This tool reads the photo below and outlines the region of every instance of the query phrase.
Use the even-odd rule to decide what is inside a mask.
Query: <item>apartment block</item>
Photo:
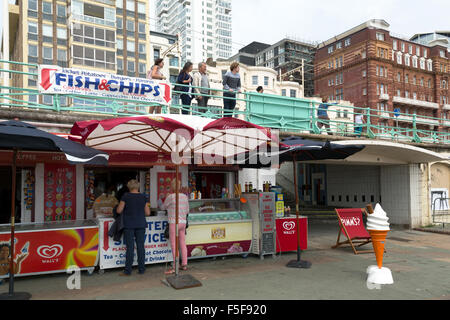
[[[153,60],[149,53],[148,0],[137,1],[131,0],[17,0],[9,5],[9,26],[7,26],[10,42],[10,59],[26,63],[55,65],[120,74],[136,77],[144,77]],[[13,80],[13,87],[37,89],[37,78],[25,75],[14,75]],[[26,98],[31,102],[47,104],[52,104],[52,96],[41,96],[31,95]],[[66,97],[62,97],[60,102],[63,107],[72,103],[83,104],[84,100],[76,99],[69,101]],[[16,66],[18,70],[28,72],[36,72],[35,68]]]
[[[189,61],[196,63],[207,60],[208,58],[217,59],[226,59],[231,56],[232,48],[232,13],[231,0],[207,0],[201,1],[157,0],[156,7],[157,31],[172,34],[179,34],[181,46],[182,58],[182,63]]]
[[[391,34],[388,23],[383,20],[371,20],[319,44],[315,57],[314,77],[316,94],[328,96],[332,100],[349,100],[357,107],[374,109],[373,116],[370,121],[381,126],[393,126],[396,121],[399,127],[411,128],[414,113],[417,117],[417,128],[427,130],[438,130],[447,120],[450,116],[450,111],[448,82],[450,74],[449,53],[444,41],[434,41],[427,45],[414,42]],[[395,121],[388,118],[394,116],[394,110],[407,114],[397,117]],[[435,117],[441,120],[434,120],[425,117]]]

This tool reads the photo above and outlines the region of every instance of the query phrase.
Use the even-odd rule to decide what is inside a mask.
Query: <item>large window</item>
[[[116,69],[115,68],[115,52],[108,51],[95,48],[90,48],[74,45],[73,48],[73,56],[74,64],[84,65],[89,66],[112,70]]]
[[[58,61],[62,61],[66,62],[67,60],[67,51],[63,49],[57,49],[57,59]]]
[[[48,37],[52,37],[53,35],[53,29],[52,25],[43,24],[42,28],[43,32],[43,36]]]
[[[33,57],[37,57],[38,56],[37,45],[30,45],[32,44],[28,45],[28,55]]]
[[[296,96],[296,90],[294,89],[290,89],[290,97],[295,98]]]
[[[53,59],[53,48],[49,47],[43,47],[43,52],[42,50],[43,56],[43,58],[46,59],[50,60]]]
[[[66,9],[65,5],[57,4],[57,16],[60,17],[64,17],[65,19],[66,15]]]
[[[37,0],[28,0],[28,9],[32,11],[37,11]]]
[[[88,44],[92,44],[106,47],[111,48],[115,48],[115,32],[111,30],[106,30],[102,28],[89,26],[86,25],[74,24],[73,33],[73,39],[74,41]]]
[[[258,85],[258,77],[259,76],[255,75],[253,76],[252,77],[252,85],[254,86]]]
[[[33,22],[29,21],[31,22],[28,22],[28,33],[31,34],[36,34],[37,36],[38,31],[38,27],[37,23]]]
[[[52,14],[52,4],[51,2],[43,1],[42,4],[42,9],[43,13],[50,14]]]

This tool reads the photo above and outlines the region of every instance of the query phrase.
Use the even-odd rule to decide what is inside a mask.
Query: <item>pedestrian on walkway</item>
[[[318,109],[318,113],[317,113],[319,121],[317,121],[317,125],[320,130],[324,125],[326,129],[332,136],[331,130],[330,132],[330,127],[329,123],[330,119],[329,119],[327,111],[329,106],[328,101],[328,97],[323,95],[322,99],[322,103],[319,105]]]
[[[163,204],[162,208],[168,212],[169,232],[169,237],[171,245],[173,258],[173,267],[175,266],[175,262],[177,257],[175,257],[176,239],[176,187],[178,187],[179,195],[179,203],[178,207],[179,213],[178,224],[178,228],[179,246],[181,254],[182,262],[181,266],[181,270],[187,270],[187,257],[186,234],[186,230],[187,216],[189,212],[189,202],[188,198],[185,194],[181,192],[180,184],[178,181],[178,186],[176,186],[176,181],[177,180],[173,179],[171,185],[172,193],[168,195]],[[164,273],[168,274],[172,274],[176,271],[172,268]]]
[[[363,128],[364,120],[363,114],[355,114],[354,118],[355,120],[355,133],[357,137],[361,137]]]
[[[210,93],[210,85],[208,76],[206,72],[207,66],[205,62],[201,62],[198,66],[198,72],[195,73],[193,79],[193,84],[194,88],[193,91],[197,94],[195,97],[200,111],[206,112]]]
[[[154,64],[151,69],[147,72],[147,77],[148,79],[161,80],[166,80],[166,78],[161,71],[164,66],[164,62],[163,59],[159,58],[157,59],[156,59]],[[149,114],[151,114],[155,111],[156,115],[157,114],[161,113],[161,107],[159,106],[151,106],[153,107],[149,107]]]
[[[145,249],[144,245],[145,239],[145,231],[147,224],[145,216],[150,216],[150,204],[147,202],[145,194],[139,193],[139,182],[136,180],[130,180],[127,185],[130,192],[123,195],[117,209],[117,213],[123,215],[124,239],[126,247],[126,256],[125,271],[120,275],[131,275],[134,256],[134,245],[136,240],[136,242],[138,265],[139,274],[145,274]]]
[[[237,93],[241,93],[241,81],[239,73],[240,68],[238,62],[234,62],[230,65],[230,69],[223,77],[223,88],[225,91],[223,92],[224,106],[224,117],[232,117],[232,113],[235,108],[236,104],[236,97]]]
[[[193,79],[190,73],[193,69],[193,65],[192,62],[186,62],[183,68],[179,74],[178,76],[177,83],[181,84],[186,86],[179,86],[179,87],[177,91],[181,91],[184,92],[180,97],[182,101],[182,105],[188,107],[186,111],[184,106],[181,113],[184,114],[189,114],[192,98],[191,94],[190,94],[192,89],[191,86]]]

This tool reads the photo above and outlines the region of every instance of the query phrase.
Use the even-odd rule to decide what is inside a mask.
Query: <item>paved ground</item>
[[[142,276],[135,273],[130,277],[119,277],[120,270],[108,270],[104,274],[94,273],[91,277],[82,272],[81,282],[82,290],[68,290],[66,286],[67,275],[61,274],[16,279],[16,291],[26,291],[32,293],[34,299],[66,300],[71,299],[160,299],[164,300],[177,299],[185,300],[210,299],[276,299],[349,299],[354,300],[377,299],[450,299],[450,235],[429,233],[412,230],[392,230],[387,237],[384,265],[391,269],[395,284],[383,286],[380,290],[369,290],[366,285],[366,267],[375,264],[374,254],[354,255],[350,249],[330,249],[336,240],[337,232],[337,223],[314,221],[309,224],[309,248],[301,257],[313,263],[311,269],[292,269],[284,267],[288,261],[297,257],[295,253],[278,255],[274,258],[267,256],[263,261],[254,255],[247,258],[235,257],[214,260],[210,259],[191,261],[189,273],[202,282],[203,287],[181,290],[175,290],[163,284],[165,265],[153,265],[148,267],[146,274]],[[9,290],[6,283],[0,286],[0,293]]]

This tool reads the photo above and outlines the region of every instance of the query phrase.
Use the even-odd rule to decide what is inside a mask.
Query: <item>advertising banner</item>
[[[297,250],[297,245],[298,241],[297,236],[297,220],[294,216],[290,218],[282,218],[276,219],[276,231],[277,239],[276,244],[277,252],[288,252]],[[300,250],[307,250],[307,217],[299,217],[300,239]]]
[[[47,222],[52,221],[75,220],[76,206],[75,208],[76,200],[76,179],[75,166],[51,165],[47,164],[45,165],[44,190],[44,195],[45,199],[44,206],[45,221]]]
[[[155,103],[167,105],[171,102],[171,88],[169,84],[164,82],[142,78],[137,78],[95,71],[67,68],[63,68],[58,66],[44,65],[40,65],[38,74],[39,92],[46,94],[69,94],[84,95],[92,97],[118,99],[126,99],[133,100],[144,103]]]
[[[173,261],[171,247],[169,241],[165,238],[164,233],[165,228],[168,222],[166,217],[147,217],[147,227],[145,237],[145,264],[151,264],[169,262]],[[99,263],[100,269],[106,269],[124,267],[125,265],[126,251],[126,246],[123,241],[123,236],[120,241],[115,241],[110,237],[108,235],[108,231],[115,220],[111,218],[99,219],[100,251],[99,249],[100,258]],[[133,265],[137,265],[136,245],[135,247],[134,261]]]
[[[14,244],[15,246],[13,261],[14,261],[15,274],[19,276],[45,273],[61,271],[63,272],[72,266],[77,266],[81,268],[95,267],[98,251],[98,227],[91,228],[81,228],[58,230],[47,230],[32,232],[16,232]],[[10,248],[10,233],[0,233],[0,278],[6,278],[9,274]]]
[[[251,244],[252,232],[252,222],[241,222],[239,223],[226,223],[218,224],[190,225],[187,231],[186,241],[188,252],[188,257],[197,258],[205,257],[209,256],[226,255],[243,254],[249,252]]]

